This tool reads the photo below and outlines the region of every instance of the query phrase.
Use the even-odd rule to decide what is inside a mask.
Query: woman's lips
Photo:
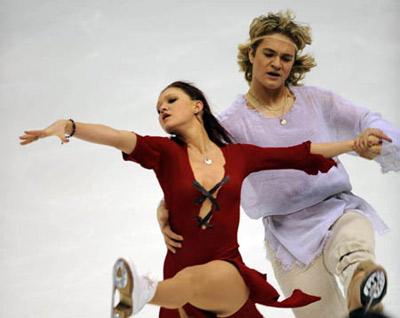
[[[162,117],[163,122],[164,121],[172,115],[168,114],[163,114]]]

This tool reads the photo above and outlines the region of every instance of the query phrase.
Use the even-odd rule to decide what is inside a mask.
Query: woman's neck
[[[182,137],[188,148],[197,150],[199,152],[204,154],[205,153],[210,149],[213,143],[209,137],[204,127],[201,123],[197,123],[193,125],[192,125],[187,129],[186,129],[181,133],[181,137]]]

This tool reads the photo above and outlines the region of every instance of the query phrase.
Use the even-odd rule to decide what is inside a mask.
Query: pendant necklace
[[[205,149],[205,150],[204,154],[199,151],[198,151],[199,153],[202,157],[202,162],[207,165],[209,165],[213,164],[213,160],[209,157],[207,155],[208,149]]]
[[[211,165],[213,162],[213,160],[207,156],[207,155],[208,150],[206,146],[205,148],[205,154],[203,156],[203,162],[207,165]]]
[[[275,112],[278,110],[272,110],[267,107],[261,103],[253,93],[249,90],[247,94],[246,93],[246,98],[247,102],[257,110],[262,113],[264,109],[266,109],[270,112]],[[288,124],[288,120],[284,118],[285,110],[288,104],[288,99],[289,93],[287,92],[284,97],[284,104],[283,104],[281,113],[279,117],[279,121],[280,125],[285,126]]]
[[[209,165],[213,164],[213,160],[207,155],[208,153],[208,149],[209,149],[207,145],[206,144],[205,142],[204,144],[204,154],[202,154],[203,158],[203,163],[209,166]]]

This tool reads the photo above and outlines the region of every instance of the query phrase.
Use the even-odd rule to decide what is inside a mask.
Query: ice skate
[[[125,318],[130,317],[134,314],[138,313],[144,306],[148,302],[152,299],[155,293],[157,285],[157,282],[147,277],[139,276],[133,263],[121,258],[116,261],[113,268],[112,309],[111,314],[111,318]],[[119,299],[117,304],[116,302],[117,291],[118,292]]]
[[[361,307],[364,313],[371,312],[381,313],[383,310],[383,306],[381,302],[386,293],[387,287],[387,274],[383,267],[380,266],[371,261],[365,261],[360,263],[354,273],[347,292],[347,303],[351,317],[352,312],[360,311]]]
[[[112,307],[111,318],[126,318],[131,316],[133,311],[133,303],[132,298],[133,284],[134,284],[133,280],[132,273],[127,262],[123,259],[118,259],[113,268],[113,274],[112,303]],[[115,305],[117,290],[119,294],[119,302]]]

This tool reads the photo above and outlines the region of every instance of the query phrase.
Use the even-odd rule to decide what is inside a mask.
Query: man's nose
[[[275,56],[272,61],[272,64],[271,64],[274,69],[279,70],[281,69],[281,58],[279,56]]]

